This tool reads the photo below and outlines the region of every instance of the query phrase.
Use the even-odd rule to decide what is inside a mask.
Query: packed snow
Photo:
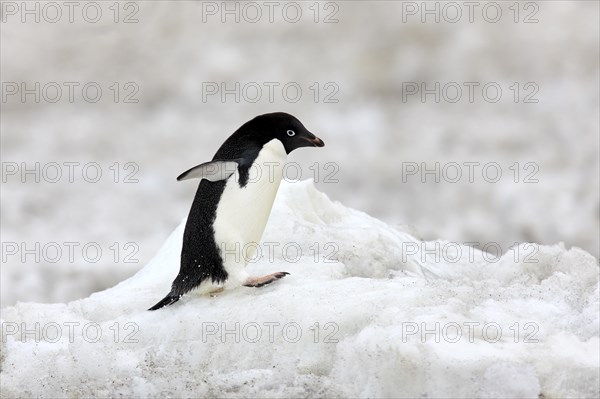
[[[599,394],[599,263],[592,255],[578,248],[522,244],[499,257],[465,246],[443,241],[422,242],[408,232],[390,226],[366,214],[330,200],[309,181],[282,183],[261,246],[262,259],[252,259],[248,267],[255,276],[283,270],[292,274],[263,288],[241,287],[209,296],[186,295],[179,303],[152,313],[145,310],[165,295],[178,270],[184,221],[178,226],[151,261],[134,276],[109,289],[66,304],[18,303],[2,310],[1,380],[3,397],[315,397],[415,397],[594,398]]]

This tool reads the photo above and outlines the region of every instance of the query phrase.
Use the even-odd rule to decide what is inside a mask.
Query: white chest
[[[275,139],[264,145],[249,171],[249,178],[247,184],[243,188],[239,186],[239,176],[237,171],[228,180],[218,205],[214,225],[215,237],[217,245],[221,250],[226,268],[233,263],[245,265],[249,257],[253,256],[252,245],[247,244],[259,244],[270,214],[283,174],[283,170],[287,157],[283,144],[279,140]]]

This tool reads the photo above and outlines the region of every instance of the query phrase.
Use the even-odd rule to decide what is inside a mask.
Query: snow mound
[[[597,397],[599,392],[599,267],[596,258],[577,248],[523,244],[498,257],[461,245],[442,241],[424,242],[369,216],[331,201],[308,181],[282,184],[259,252],[263,255],[248,266],[253,275],[287,270],[292,275],[259,289],[242,287],[209,297],[187,296],[174,306],[151,313],[145,310],[164,296],[177,272],[184,220],[148,265],[131,278],[108,290],[65,304],[20,303],[2,310],[1,376],[3,397],[156,397],[308,397],[539,397]]]

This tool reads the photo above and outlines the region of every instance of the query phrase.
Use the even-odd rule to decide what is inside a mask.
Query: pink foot
[[[272,274],[261,277],[249,277],[243,285],[247,287],[261,287],[265,285],[269,284],[274,281],[280,279],[290,274],[286,272],[278,272]]]

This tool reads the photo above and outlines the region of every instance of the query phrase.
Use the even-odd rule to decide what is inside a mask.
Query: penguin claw
[[[243,285],[247,287],[252,287],[257,288],[271,283],[276,280],[280,279],[291,273],[285,272],[278,272],[266,276],[260,277],[250,277]]]

